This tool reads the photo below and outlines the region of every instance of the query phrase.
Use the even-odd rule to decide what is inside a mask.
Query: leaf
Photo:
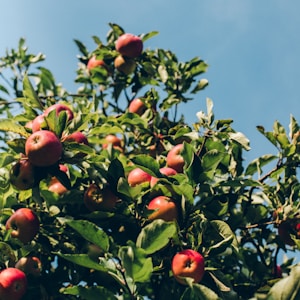
[[[150,156],[145,154],[141,154],[136,156],[131,159],[133,163],[146,172],[152,176],[159,177],[161,177],[161,174],[159,170],[160,168],[158,163],[155,159]]]
[[[126,271],[126,275],[132,278],[136,282],[147,282],[150,278],[153,270],[152,259],[149,257],[147,257],[147,254],[144,249],[136,247],[134,243],[129,241],[128,246],[124,246],[120,248],[119,252],[119,256],[122,262],[122,264]]]
[[[218,166],[223,159],[227,154],[228,153],[223,153],[218,151],[214,149],[215,150],[211,150],[205,153],[202,158],[202,167],[203,171],[208,178],[212,179]]]
[[[160,250],[166,246],[174,236],[177,232],[177,228],[175,222],[166,222],[162,220],[158,219],[153,221],[142,229],[140,233],[137,238],[136,245],[144,249],[147,254],[152,254]]]
[[[43,109],[43,106],[38,97],[27,75],[25,75],[23,81],[23,94],[24,96],[27,100],[27,105],[33,108],[37,108],[41,110]]]
[[[282,279],[275,284],[273,286],[270,290],[266,299],[267,300],[298,300],[300,297],[300,265],[296,265],[298,266],[293,267],[291,271],[290,275]]]
[[[94,244],[98,246],[105,251],[108,251],[109,247],[109,238],[105,232],[100,228],[93,223],[85,220],[67,220],[66,223],[67,224],[75,230],[85,239]]]
[[[118,299],[112,292],[105,288],[101,286],[84,287],[82,286],[70,286],[72,287],[63,288],[61,291],[62,294],[69,295],[73,295],[79,297],[84,300],[91,300],[98,299],[101,294],[101,299],[110,300],[116,300]]]
[[[11,132],[19,134],[24,137],[28,137],[30,134],[25,130],[24,126],[21,125],[15,122],[14,120],[10,119],[0,119],[0,131]]]
[[[213,227],[225,241],[229,240],[234,249],[238,252],[238,242],[233,231],[232,231],[230,227],[226,222],[219,220],[214,220],[210,221],[211,226],[213,226]]]
[[[267,154],[269,155],[264,155],[252,161],[247,167],[245,173],[246,176],[249,175],[251,176],[257,172],[258,172],[259,176],[262,172],[262,167],[263,167],[269,163],[279,157],[276,156],[271,154]]]
[[[193,284],[192,287],[187,288],[182,295],[180,299],[181,300],[192,300],[190,299],[197,300],[221,300],[216,293],[207,287],[203,285],[199,284]]]
[[[142,41],[144,42],[149,39],[159,34],[159,32],[157,31],[153,31],[142,35],[141,36]]]
[[[86,254],[69,254],[55,253],[62,258],[67,260],[75,264],[91,269],[98,270],[96,271],[108,272],[107,268],[99,264],[93,260]]]
[[[249,139],[243,134],[240,132],[234,132],[230,133],[229,134],[229,138],[235,141],[241,145],[247,151],[251,149],[249,145],[250,143]]]

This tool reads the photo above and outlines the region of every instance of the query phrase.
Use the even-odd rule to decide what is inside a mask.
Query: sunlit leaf
[[[171,238],[176,234],[177,230],[176,224],[172,222],[166,222],[162,220],[158,219],[153,221],[149,224],[143,228],[138,237],[136,243],[137,246],[143,248],[147,254],[151,254],[157,252],[163,248],[169,243]]]

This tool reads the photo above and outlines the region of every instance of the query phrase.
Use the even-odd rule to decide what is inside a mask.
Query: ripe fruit
[[[63,138],[63,141],[73,142],[77,142],[79,144],[83,144],[87,145],[89,144],[88,141],[87,137],[81,132],[79,131],[75,131],[77,132],[74,132],[67,136]]]
[[[53,176],[50,181],[48,188],[48,190],[54,193],[61,195],[65,194],[68,190],[59,180],[57,177]],[[67,173],[68,169],[69,168],[65,165],[60,164],[59,167],[60,171]]]
[[[44,122],[45,122],[45,117],[42,113],[42,115],[40,115],[36,117],[32,121],[31,126],[32,132],[35,132],[41,130]]]
[[[35,175],[35,168],[33,164],[26,158],[21,158],[18,162],[14,164],[11,170],[10,175],[10,180],[11,184],[15,186],[17,189],[21,190],[25,190],[33,188],[36,184]]]
[[[147,107],[146,106],[144,102],[141,99],[137,98],[131,101],[128,107],[128,111],[131,113],[135,113],[141,116],[145,111]]]
[[[124,35],[119,36],[115,43],[115,47],[118,52],[122,55],[127,57],[134,58],[140,56],[142,52],[143,48],[143,43],[141,38],[132,34],[128,33],[122,34]]]
[[[183,144],[179,144],[175,146],[168,152],[166,160],[167,166],[172,168],[176,170],[178,173],[182,173],[185,162],[183,157],[182,157],[180,153],[181,153],[183,146]]]
[[[85,192],[84,195],[84,203],[87,208],[91,211],[110,211],[114,209],[118,200],[118,198],[113,192],[109,186],[105,186],[102,190],[97,184],[91,184]]]
[[[150,210],[156,210],[147,218],[150,220],[161,219],[167,222],[175,220],[178,218],[178,212],[176,204],[169,197],[165,196],[160,196],[156,197],[150,201],[147,208]]]
[[[60,112],[65,111],[66,111],[68,121],[71,121],[74,117],[74,115],[71,109],[66,105],[59,103],[55,103],[57,104],[52,105],[45,110],[44,113],[45,116],[48,116],[49,113],[54,110],[56,111],[56,115],[58,116]]]
[[[133,59],[129,58],[126,58],[121,55],[118,55],[114,60],[114,65],[117,70],[122,73],[126,75],[129,75],[135,71],[136,67],[136,63]]]
[[[110,134],[105,137],[106,144],[105,142],[102,146],[104,148],[102,149],[107,149],[109,144],[112,144],[112,147],[122,152],[123,151],[122,144],[122,140],[118,137],[116,135]]]
[[[38,166],[49,166],[55,164],[61,157],[63,150],[62,144],[58,138],[53,132],[46,130],[41,130],[34,133],[27,138],[25,145],[25,152],[29,160],[33,165]]]
[[[146,182],[150,182],[152,177],[152,176],[143,170],[139,168],[135,168],[128,173],[128,177],[127,177],[129,185],[131,186],[135,186],[142,183]]]
[[[177,171],[172,168],[168,167],[164,167],[160,168],[160,173],[166,176],[172,176],[178,173],[177,172]],[[150,186],[152,187],[156,184],[159,179],[155,177],[152,177],[150,182]]]
[[[205,263],[204,259],[202,255],[196,251],[189,249],[185,249],[175,254],[172,260],[171,265],[172,272],[176,281],[182,284],[186,284],[185,280],[180,277],[188,277],[192,278],[194,283],[199,283],[203,277],[205,270]]]
[[[103,60],[97,59],[95,55],[93,56],[88,60],[87,67],[88,70],[91,70],[95,68],[101,66],[99,67],[104,67],[106,70],[107,66]]]
[[[31,275],[35,277],[39,277],[41,274],[41,267],[42,265],[40,260],[38,257],[32,256],[34,257],[23,257],[19,259],[15,265],[15,269],[16,268],[22,271],[27,275]]]
[[[11,237],[19,239],[22,243],[27,243],[31,241],[32,241],[39,231],[40,222],[37,216],[31,209],[27,208],[21,208],[17,210],[9,217],[9,218],[6,223],[6,229],[9,230],[11,229]]]
[[[25,273],[19,269],[10,267],[5,269],[0,272],[0,299],[3,300],[17,300],[21,299],[26,292],[27,288],[27,279]]]

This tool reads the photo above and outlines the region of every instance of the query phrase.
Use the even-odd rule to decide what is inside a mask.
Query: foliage
[[[299,267],[292,258],[279,262],[279,252],[296,252],[300,246],[296,231],[291,231],[292,246],[286,244],[278,235],[278,226],[285,222],[293,225],[298,220],[300,184],[296,173],[299,169],[300,127],[292,115],[288,133],[277,120],[271,132],[260,126],[256,127],[274,146],[275,154],[266,154],[244,166],[243,153],[250,150],[249,141],[243,134],[232,127],[233,120],[215,120],[212,99],[206,98],[206,111],[197,112],[198,121],[194,124],[187,124],[183,115],[178,117],[178,107],[189,103],[209,83],[201,76],[207,69],[207,63],[198,57],[182,63],[172,51],[161,49],[144,49],[143,54],[135,59],[138,68],[131,74],[125,75],[115,69],[114,60],[118,54],[114,47],[116,39],[126,31],[116,24],[109,24],[110,28],[105,41],[94,35],[95,48],[91,53],[82,42],[74,40],[80,53],[75,83],[79,86],[76,93],[69,92],[56,83],[51,71],[42,66],[44,55],[29,54],[23,38],[16,49],[10,50],[0,59],[1,73],[1,114],[0,127],[2,140],[0,158],[1,175],[0,179],[1,199],[1,267],[12,266],[22,256],[36,255],[42,262],[42,275],[38,278],[30,278],[28,291],[23,299],[97,299],[190,299],[299,299]],[[30,190],[20,191],[10,183],[10,169],[24,151],[25,140],[32,133],[27,124],[56,102],[68,104],[74,113],[75,118],[68,123],[64,115],[50,114],[46,119],[46,126],[57,134],[63,142],[64,152],[59,163],[68,165],[68,176],[53,173],[69,190],[61,196],[47,188],[53,175],[48,169],[37,186]],[[171,260],[175,253],[184,248],[194,249],[204,255],[206,272],[201,282],[183,286],[175,281],[170,270]],[[34,241],[26,245],[12,238],[5,228],[6,219],[19,207],[30,207],[37,213],[42,227]],[[115,208],[108,211],[89,211],[83,201],[85,191],[94,182],[102,189],[108,184],[118,198]],[[148,221],[147,203],[158,194],[172,197],[179,210],[179,219],[173,223],[160,220]],[[171,177],[163,176],[158,169],[166,165],[166,155],[173,146],[183,142],[184,171]],[[127,175],[135,166],[161,179],[152,187],[148,182],[132,187],[128,184]],[[89,145],[65,142],[63,137],[80,130],[88,137]],[[136,98],[141,98],[147,108],[141,116],[128,111],[128,105]],[[86,62],[94,55],[105,62],[107,68],[98,67],[88,71]],[[107,134],[114,134],[122,139],[122,147],[104,146]],[[158,33],[151,32],[141,35],[144,43]],[[278,264],[285,278],[278,276]]]

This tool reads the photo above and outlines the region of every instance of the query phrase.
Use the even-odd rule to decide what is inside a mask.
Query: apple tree
[[[1,213],[0,248],[0,299],[162,299],[294,299],[300,299],[300,267],[295,260],[300,244],[299,194],[300,128],[296,119],[291,115],[288,131],[276,120],[269,131],[260,125],[256,128],[274,147],[274,153],[264,155],[245,165],[243,154],[250,149],[250,142],[244,134],[234,128],[233,119],[215,119],[212,100],[208,98],[204,104],[196,96],[209,84],[203,76],[208,66],[205,61],[197,57],[183,63],[171,50],[145,48],[147,43],[157,32],[136,35],[128,33],[117,24],[110,24],[106,38],[92,36],[95,46],[91,51],[80,40],[75,40],[79,52],[77,73],[73,75],[76,91],[69,91],[56,81],[52,72],[44,66],[44,54],[30,54],[24,39],[20,39],[17,48],[9,50],[0,58],[0,132],[1,136],[0,167]],[[189,124],[183,111],[191,113],[189,103],[196,99],[199,103],[199,111],[194,113],[196,122]],[[4,269],[8,275],[1,277]]]

